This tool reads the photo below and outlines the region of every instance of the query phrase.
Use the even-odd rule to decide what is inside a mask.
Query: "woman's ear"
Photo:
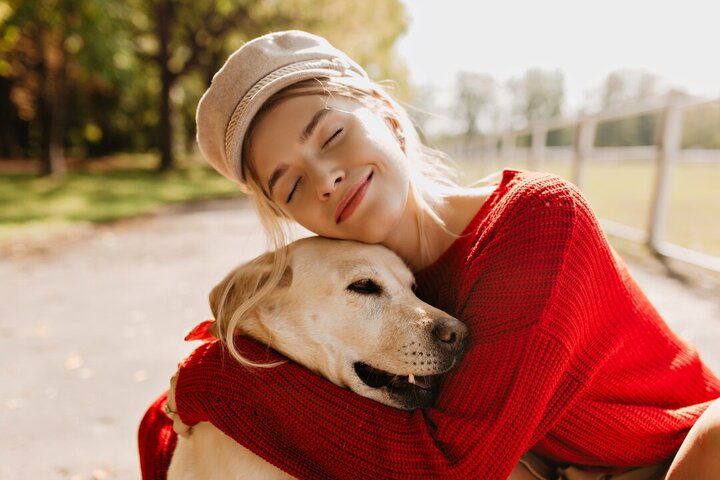
[[[376,90],[372,90],[372,96],[377,103],[379,112],[383,117],[396,138],[402,150],[405,151],[406,137],[401,123],[397,115],[397,106],[387,97]]]
[[[388,124],[390,128],[397,140],[402,150],[405,151],[406,140],[401,123],[395,116],[390,115],[386,115],[385,120]]]

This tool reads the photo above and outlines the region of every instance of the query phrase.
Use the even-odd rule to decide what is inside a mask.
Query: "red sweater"
[[[392,409],[344,390],[290,362],[277,368],[249,371],[235,362],[216,341],[202,345],[182,364],[177,387],[177,406],[182,420],[189,425],[208,420],[241,444],[298,478],[468,478],[505,479],[523,453],[530,450],[551,459],[574,464],[600,466],[639,466],[658,463],[674,455],[687,432],[712,399],[720,397],[720,382],[699,358],[696,350],[672,333],[632,279],[622,262],[612,251],[585,199],[572,185],[550,174],[505,171],[501,181],[463,233],[434,264],[416,274],[419,297],[464,321],[471,330],[471,345],[459,367],[446,376],[436,408],[410,412]],[[279,359],[279,355],[248,339],[237,339],[241,352],[254,359]],[[145,478],[161,478],[163,466],[144,461]],[[167,431],[168,423],[158,421],[156,430]],[[173,448],[156,441],[154,449]],[[158,455],[146,450],[140,456]]]

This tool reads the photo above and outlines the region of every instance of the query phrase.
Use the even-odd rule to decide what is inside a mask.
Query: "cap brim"
[[[237,178],[245,179],[242,174],[242,146],[249,126],[257,113],[267,100],[279,91],[291,85],[307,79],[323,77],[338,77],[343,74],[337,70],[324,68],[317,68],[315,69],[308,69],[290,73],[270,81],[256,92],[249,101],[238,121],[233,133],[233,137],[229,141],[227,152],[228,158],[228,164],[238,173]]]

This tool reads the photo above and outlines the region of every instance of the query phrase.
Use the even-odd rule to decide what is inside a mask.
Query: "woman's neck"
[[[437,216],[444,222],[444,227],[438,224],[428,211],[417,204],[414,198],[410,195],[403,215],[399,223],[388,238],[382,243],[401,257],[410,267],[414,271],[418,271],[432,264],[447,250],[457,237],[461,234],[480,208],[495,186],[482,188],[470,189],[460,189],[442,198],[442,202],[437,205],[435,209]],[[421,237],[425,236],[425,251],[423,251]],[[423,221],[424,235],[421,231],[419,221]]]

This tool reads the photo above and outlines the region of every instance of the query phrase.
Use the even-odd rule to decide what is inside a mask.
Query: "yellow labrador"
[[[245,314],[237,326],[236,333],[253,337],[336,384],[368,398],[393,407],[408,410],[430,406],[434,402],[441,375],[456,365],[465,347],[468,331],[463,323],[417,298],[413,292],[413,275],[400,258],[388,249],[380,246],[312,237],[293,242],[288,248],[288,265],[278,286],[254,308]],[[269,479],[290,477],[237,443],[208,423],[201,423],[179,438],[168,474],[169,480],[261,478]],[[210,305],[218,323],[228,322],[229,316],[256,291],[270,272],[273,258],[271,253],[239,267],[228,275],[210,294]]]

